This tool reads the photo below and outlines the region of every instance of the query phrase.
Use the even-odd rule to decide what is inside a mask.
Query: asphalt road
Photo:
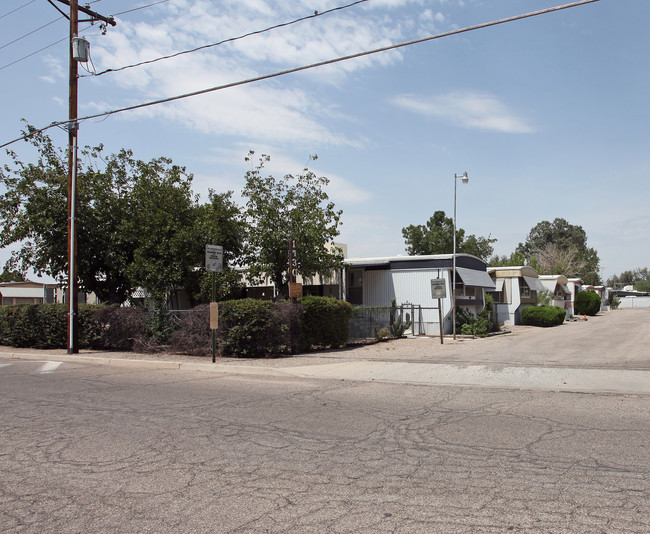
[[[0,443],[0,531],[5,532],[227,532],[238,533],[287,532],[368,533],[453,532],[650,533],[650,397],[642,395],[562,393],[530,390],[402,384],[274,376],[262,376],[101,366],[90,363],[52,363],[0,360],[0,404],[2,408]]]

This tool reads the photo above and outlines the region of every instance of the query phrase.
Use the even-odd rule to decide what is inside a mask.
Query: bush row
[[[265,357],[281,354],[296,353],[318,347],[340,347],[345,345],[349,338],[349,321],[353,310],[349,303],[326,297],[304,297],[299,299],[297,305],[247,299],[226,302],[221,306],[219,321],[219,335],[223,355],[249,357]]]
[[[221,353],[228,356],[249,357],[268,357],[274,355],[296,353],[318,347],[343,347],[349,339],[349,322],[352,312],[351,304],[327,297],[306,297],[299,300],[299,304],[277,303],[248,299],[224,302],[220,305],[218,337]],[[187,354],[206,355],[211,353],[211,333],[209,325],[209,306],[205,305],[177,314],[166,312],[153,312],[140,308],[127,308],[79,305],[79,348],[147,352],[166,350]],[[46,349],[67,347],[67,306],[63,304],[34,304],[14,306],[0,306],[0,345]]]
[[[64,304],[28,304],[15,306],[0,306],[0,345],[19,347],[29,347],[41,349],[63,348],[67,347],[68,306]],[[147,332],[148,314],[146,310],[135,308],[102,307],[82,304],[79,308],[79,348],[119,350],[139,350],[147,344]]]
[[[540,326],[545,327],[555,326],[563,323],[567,314],[564,309],[557,306],[527,306],[522,311],[522,325]]]

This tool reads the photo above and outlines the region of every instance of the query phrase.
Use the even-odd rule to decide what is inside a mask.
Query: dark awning
[[[486,271],[481,271],[458,267],[457,266],[456,271],[465,285],[471,287],[477,287],[486,289],[489,291],[495,291],[496,287],[494,282]]]
[[[494,290],[490,290],[488,291],[500,292],[503,290],[504,280],[503,278],[498,278],[494,280],[493,280],[495,284],[495,288]]]
[[[524,280],[531,290],[538,291],[542,291],[546,288],[544,286],[538,278],[526,276],[523,276]]]

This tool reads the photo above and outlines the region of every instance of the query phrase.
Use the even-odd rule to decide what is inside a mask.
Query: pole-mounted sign
[[[446,287],[444,278],[436,278],[431,280],[431,290],[432,298],[438,301],[440,341],[442,345],[444,343],[443,338],[442,308],[442,299],[446,299]]]
[[[206,271],[212,273],[212,297],[210,307],[210,324],[212,343],[212,362],[215,363],[216,359],[216,330],[218,327],[218,304],[216,301],[216,284],[215,273],[223,271],[223,247],[218,245],[212,245],[206,244],[205,255],[205,265]]]
[[[223,268],[223,247],[218,245],[206,245],[205,257],[206,271],[209,272],[222,272]]]

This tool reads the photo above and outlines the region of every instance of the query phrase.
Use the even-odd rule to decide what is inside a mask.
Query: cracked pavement
[[[36,362],[16,362],[0,371],[0,397],[3,407],[0,458],[0,525],[3,532],[508,532],[599,532],[644,533],[650,531],[650,462],[648,452],[650,400],[647,396],[582,394],[250,376],[220,376],[180,371],[125,369],[65,363],[51,374],[34,374]]]
[[[168,369],[132,361],[118,365],[97,365],[99,356],[52,362],[58,353],[49,351],[41,361],[0,358],[0,531],[5,532],[206,532],[251,533],[309,532],[472,533],[538,532],[555,533],[650,533],[650,395],[621,390],[617,393],[563,391],[525,388],[342,379],[324,372],[334,366],[369,360],[374,365],[395,364],[421,372],[424,361],[466,369],[478,364],[497,370],[515,366],[528,371],[546,362],[548,370],[648,373],[647,312],[610,315],[550,332],[521,330],[512,336],[437,346],[434,339],[424,354],[425,339],[347,351],[259,362],[222,362],[219,373],[174,364]],[[602,326],[609,324],[615,330],[627,325],[626,337],[617,339]],[[313,377],[302,374],[308,364],[319,371]]]

